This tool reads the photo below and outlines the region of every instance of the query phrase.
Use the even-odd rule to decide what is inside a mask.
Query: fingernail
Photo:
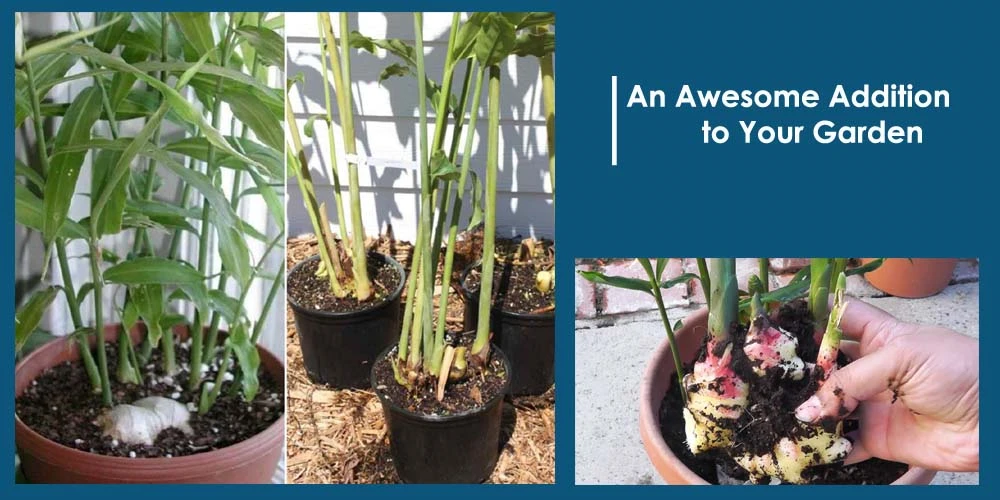
[[[812,396],[795,410],[796,417],[801,421],[808,423],[812,423],[820,417],[821,409],[821,403],[817,396]]]

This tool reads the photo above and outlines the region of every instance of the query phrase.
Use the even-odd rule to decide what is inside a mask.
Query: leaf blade
[[[215,146],[247,163],[264,168],[259,162],[246,157],[237,151],[227,142],[222,134],[208,122],[197,108],[173,88],[145,73],[116,56],[106,54],[84,45],[75,45],[65,49],[72,53],[91,59],[98,63],[116,70],[130,72],[161,93],[174,111],[183,119],[198,127],[203,135]]]
[[[216,231],[219,241],[218,250],[225,272],[231,275],[242,286],[246,286],[252,275],[252,266],[250,259],[249,250],[243,237],[243,232],[238,228],[215,222]]]
[[[134,308],[136,315],[144,320],[147,326],[149,338],[154,345],[158,344],[162,333],[160,326],[160,322],[164,312],[164,302],[163,289],[162,285],[156,284],[144,284],[146,285],[129,286],[129,298]]]
[[[86,152],[53,155],[46,178],[46,186],[43,197],[44,211],[43,238],[47,245],[51,243],[66,220],[81,168]],[[101,111],[101,97],[96,87],[88,87],[76,97],[66,114],[53,143],[53,151],[57,152],[66,145],[84,141],[90,138],[91,129],[98,119]]]
[[[23,184],[15,182],[15,222],[29,228],[41,231],[44,224],[43,202]],[[86,230],[82,225],[75,221],[67,219],[59,230],[58,236],[70,239],[87,239],[88,235]]]
[[[584,271],[582,270],[577,273],[585,279],[593,283],[619,288],[627,289],[652,294],[652,290],[649,281],[634,278],[630,278],[618,276],[609,276],[596,271]]]
[[[691,280],[700,279],[699,275],[691,273],[685,273],[674,278],[664,281],[660,283],[660,288],[668,289],[679,284],[686,283],[690,282]]]
[[[132,17],[130,13],[126,12],[96,12],[96,24],[109,24],[109,27],[95,34],[93,38],[93,45],[98,49],[105,52],[111,52],[119,43],[132,21]]]
[[[229,104],[231,110],[238,119],[249,127],[264,144],[276,150],[283,148],[284,139],[281,121],[262,107],[257,99],[244,93],[230,92],[223,92],[220,97]]]
[[[63,36],[37,44],[26,50],[17,60],[18,65],[22,65],[27,62],[47,54],[55,53],[61,49],[98,32],[119,21],[121,17],[117,16],[109,22],[84,30],[69,33]]]
[[[239,363],[240,372],[241,390],[246,401],[253,401],[259,389],[259,382],[257,374],[260,364],[260,358],[259,353],[247,333],[245,324],[241,321],[230,332],[225,344],[232,349]]]
[[[247,26],[242,26],[236,30],[240,37],[254,48],[260,61],[269,66],[283,66],[284,62],[284,42],[282,37],[272,30],[265,27]]]
[[[164,116],[169,109],[168,105],[164,102],[156,113],[148,120],[140,132],[132,140],[121,154],[113,169],[107,172],[107,177],[92,206],[92,230],[96,235],[107,234],[101,232],[100,219],[104,217],[109,203],[115,204],[112,208],[116,210],[106,222],[106,228],[112,229],[117,228],[116,233],[121,227],[121,219],[124,209],[125,188],[127,184],[127,177],[131,169],[131,163],[141,149],[142,150],[155,134]],[[120,194],[120,199],[111,199]],[[90,196],[94,201],[94,192]]]
[[[183,34],[185,39],[194,47],[199,57],[214,51],[215,45],[214,35],[212,30],[210,12],[174,12],[170,14]],[[214,63],[218,63],[218,58],[214,53],[210,57]]]
[[[120,232],[122,228],[122,220],[125,208],[127,194],[128,176],[130,169],[112,186],[107,185],[111,180],[111,175],[116,165],[123,156],[123,152],[110,150],[101,150],[95,157],[92,165],[91,188],[91,205],[92,213],[98,198],[97,194],[103,192],[106,188],[111,193],[102,212],[96,215],[95,223],[98,235],[114,234]]]
[[[104,273],[105,282],[128,285],[187,284],[202,282],[205,278],[196,269],[185,263],[168,259],[156,257],[138,257],[120,263],[108,268]]]
[[[18,310],[15,316],[15,352],[19,352],[40,323],[45,310],[49,307],[54,300],[60,288],[54,286],[50,286],[33,294],[29,300]]]

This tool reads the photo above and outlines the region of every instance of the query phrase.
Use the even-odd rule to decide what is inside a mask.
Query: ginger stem
[[[736,275],[736,259],[711,259],[709,272],[712,290],[710,295],[711,299],[708,324],[710,334],[717,343],[722,343],[730,338],[730,332],[738,317],[738,287]]]
[[[830,280],[832,266],[830,258],[812,258],[810,262],[810,282],[809,305],[817,331],[827,320],[829,311],[828,307]]]
[[[817,367],[822,369],[822,380],[825,381],[836,368],[836,362],[843,331],[840,328],[840,322],[846,305],[845,300],[846,278],[845,273],[840,273],[836,282],[834,305],[831,311],[825,332],[822,340],[817,359]]]

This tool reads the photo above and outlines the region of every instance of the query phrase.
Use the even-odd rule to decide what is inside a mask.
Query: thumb
[[[824,418],[841,419],[855,410],[860,402],[871,398],[887,389],[889,379],[894,377],[901,368],[901,357],[892,351],[896,350],[890,345],[861,358],[834,372],[815,394],[797,408],[795,412],[797,419],[807,423],[813,423]]]

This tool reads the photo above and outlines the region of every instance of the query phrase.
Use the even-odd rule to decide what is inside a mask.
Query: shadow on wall
[[[497,203],[498,235],[553,236],[554,212],[547,179],[548,166],[538,64],[535,58],[512,57],[501,66],[501,144]],[[372,110],[379,107],[371,100],[384,98],[382,93],[370,94],[359,91],[359,84],[375,88],[381,69],[399,59],[390,54],[373,55],[366,51],[352,50],[352,75],[356,136],[360,155],[385,158],[386,154],[377,150],[387,145],[386,131],[394,127],[398,149],[404,149],[410,162],[417,162],[419,149],[417,81],[412,77],[393,77],[380,84],[388,93],[393,116],[377,115]],[[376,218],[379,232],[394,223],[396,235],[412,234],[419,208],[419,183],[414,169],[389,166],[367,166],[371,184],[361,186],[361,193],[374,198],[375,214],[365,213],[365,220]],[[323,112],[324,94],[318,38],[291,35],[288,41],[306,49],[288,58],[287,75],[303,74],[305,80],[295,105],[300,123],[311,114]],[[325,123],[317,119],[315,140],[304,147],[318,195],[323,200],[332,200],[332,181],[329,177],[330,160],[319,146],[327,143]],[[427,75],[436,81],[441,78],[447,46],[447,28],[425,42]],[[486,110],[487,92],[484,84],[471,169],[484,181],[487,123]],[[413,21],[410,13],[367,14],[384,16],[386,38],[399,38],[412,45],[414,37]],[[289,190],[289,235],[312,232],[301,202],[301,194],[296,186]],[[459,96],[465,73],[465,63],[461,62],[455,70],[452,93]],[[466,194],[461,223],[463,228],[471,209],[471,195]],[[339,170],[346,203],[347,177],[345,164],[341,161]],[[350,13],[349,29],[358,30],[358,13]],[[340,124],[335,99],[332,95],[334,121]],[[329,201],[330,220],[336,221],[336,208]],[[429,32],[431,25],[425,22],[425,32]],[[464,140],[460,144],[459,163]],[[335,133],[339,147],[340,133]]]

